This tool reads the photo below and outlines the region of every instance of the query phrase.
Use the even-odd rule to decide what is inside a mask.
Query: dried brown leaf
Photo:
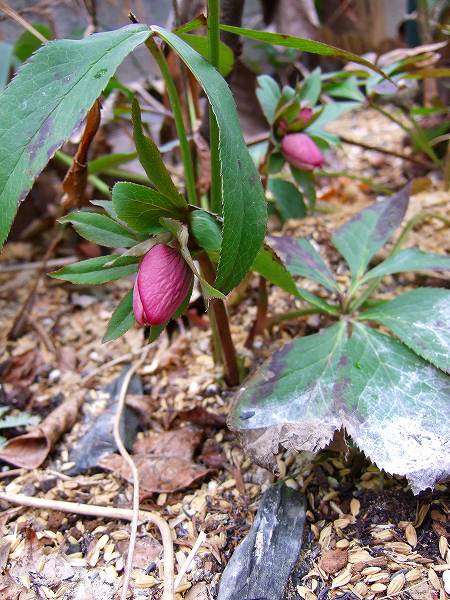
[[[198,464],[193,461],[193,456],[203,437],[202,432],[180,429],[168,432],[152,433],[134,444],[134,452],[133,459],[139,472],[141,500],[155,493],[170,493],[187,488],[210,473],[210,469]],[[132,475],[127,464],[118,454],[111,454],[101,459],[100,466],[119,474],[128,481],[132,483]]]
[[[343,569],[347,565],[348,561],[348,554],[347,550],[336,549],[334,550],[330,549],[322,550],[322,555],[319,564],[322,569],[328,574],[333,575]]]
[[[83,400],[82,394],[78,394],[65,401],[47,416],[38,426],[28,433],[18,436],[7,441],[5,445],[0,448],[0,459],[16,466],[31,469],[38,468],[45,460],[57,441],[63,433],[72,427],[76,420],[78,412]]]
[[[97,99],[88,114],[84,131],[77,150],[73,158],[72,164],[67,172],[63,182],[63,190],[65,194],[62,200],[63,207],[67,210],[87,205],[86,192],[88,173],[87,157],[90,146],[100,125],[100,103]]]

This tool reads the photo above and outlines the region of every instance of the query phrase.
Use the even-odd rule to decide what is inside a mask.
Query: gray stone
[[[262,497],[261,504],[249,533],[235,551],[221,578],[218,600],[281,600],[291,572],[297,560],[301,548],[305,518],[305,500],[302,494],[282,484],[276,484],[269,488]]]

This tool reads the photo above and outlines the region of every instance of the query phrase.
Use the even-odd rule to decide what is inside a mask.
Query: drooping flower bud
[[[312,109],[308,107],[303,107],[305,108],[301,108],[298,114],[298,118],[302,124],[306,126],[311,119],[313,115],[313,111]]]
[[[282,140],[281,145],[282,153],[287,161],[293,166],[305,171],[310,171],[317,167],[322,167],[324,160],[323,155],[313,140],[307,135],[303,133],[294,133],[286,135]]]
[[[140,265],[134,286],[133,295],[133,312],[138,323],[142,325],[162,325],[170,319],[182,303],[191,287],[193,277],[192,272],[178,250],[164,244],[157,244],[148,251]]]

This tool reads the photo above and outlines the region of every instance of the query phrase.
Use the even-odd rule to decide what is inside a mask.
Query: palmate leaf
[[[335,232],[332,238],[332,242],[348,263],[354,279],[362,277],[371,259],[385,244],[402,221],[408,207],[410,188],[408,184],[394,196],[381,202],[375,203],[358,213],[349,221]]]
[[[118,66],[131,51],[149,36],[148,28],[143,25],[131,25],[114,31],[96,34],[81,40],[60,40],[50,42],[38,50],[22,68],[0,96],[0,248],[8,235],[19,202],[25,198],[35,179],[58,149],[71,134],[75,127],[82,122],[95,100],[99,96]]]
[[[268,236],[266,242],[277,254],[282,260],[288,271],[293,275],[309,278],[332,292],[339,291],[338,286],[331,271],[315,248],[307,239],[301,238],[294,238],[290,236]]]
[[[151,30],[166,41],[177,53],[199,82],[208,97],[219,128],[223,215],[223,238],[216,279],[214,286],[226,294],[240,282],[251,266],[263,242],[266,228],[267,211],[265,198],[259,175],[246,146],[242,134],[233,97],[227,84],[214,67],[176,35],[160,27],[152,26]]]
[[[279,446],[297,450],[317,451],[330,441],[335,431],[343,427],[363,451],[384,470],[407,477],[415,493],[433,485],[450,474],[450,452],[447,423],[444,417],[449,411],[450,378],[441,371],[419,357],[397,340],[354,322],[350,338],[346,324],[340,322],[321,333],[295,340],[278,350],[239,391],[229,422],[232,428],[239,431],[249,452],[262,464],[272,464]]]
[[[446,256],[441,254],[426,252],[416,248],[407,248],[396,253],[366,273],[362,281],[364,281],[396,273],[411,271],[419,271],[423,270],[436,271],[450,271],[450,256]]]
[[[450,374],[450,290],[435,288],[420,288],[405,293],[398,297],[377,307],[363,312],[358,318],[364,320],[374,320],[390,329],[399,339],[416,353],[446,372]]]

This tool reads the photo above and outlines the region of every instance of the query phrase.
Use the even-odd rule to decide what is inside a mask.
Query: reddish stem
[[[258,301],[256,317],[245,342],[245,348],[252,349],[254,341],[256,335],[261,335],[264,331],[266,325],[268,304],[267,282],[264,277],[260,276],[259,281]]]

